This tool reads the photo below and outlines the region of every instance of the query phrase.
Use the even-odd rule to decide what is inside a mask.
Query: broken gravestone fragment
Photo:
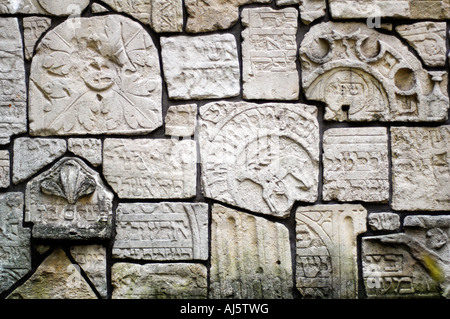
[[[31,68],[29,106],[30,134],[42,136],[52,135],[121,134],[142,134],[150,132],[162,125],[161,94],[162,81],[159,66],[159,59],[157,50],[150,36],[141,25],[127,18],[117,15],[87,17],[68,19],[47,33],[38,46]]]
[[[116,216],[116,234],[112,252],[113,258],[129,258],[143,260],[157,260],[161,261],[172,260],[206,260],[208,256],[208,205],[203,203],[174,203],[164,202],[162,203],[122,203],[118,205]]]
[[[27,274],[31,269],[31,256],[30,239],[31,231],[27,228],[23,228],[23,211],[24,201],[22,193],[2,193],[0,196],[0,293],[7,290],[21,278]]]
[[[94,166],[96,167],[102,164],[102,143],[101,139],[89,138],[69,138],[68,143],[68,150],[77,155],[85,159]]]
[[[396,210],[429,211],[450,210],[450,125],[435,127],[391,127],[391,134],[392,162],[392,186],[393,190],[392,199],[392,208]]]
[[[174,105],[170,106],[167,112],[165,119],[165,134],[170,136],[181,137],[189,137],[194,135],[196,130],[197,122],[197,104],[188,104],[186,105]]]
[[[202,184],[204,196],[256,212],[283,218],[289,216],[291,208],[295,201],[314,202],[318,197],[319,151],[319,130],[316,107],[300,104],[285,104],[277,103],[257,104],[242,102],[215,102],[200,107],[199,134],[200,151],[202,170]]]
[[[377,231],[390,231],[397,230],[399,229],[401,225],[400,221],[400,217],[398,214],[386,212],[381,212],[383,213],[371,213],[368,218],[368,224],[372,230]]]
[[[292,269],[291,252],[288,229],[280,223],[272,222],[262,218],[214,204],[212,211],[211,249],[210,298],[217,299],[231,298],[236,299],[292,299]]]
[[[434,216],[417,215],[405,217],[403,225],[404,232],[400,233],[362,238],[362,261],[364,283],[368,298],[437,298],[441,297],[450,298],[450,249],[449,245],[450,227],[450,217],[441,215]]]
[[[72,15],[79,14],[89,5],[90,1],[88,0],[57,0],[59,1],[51,0],[4,0],[2,4],[0,4],[0,14],[41,14],[61,16],[67,16]]]
[[[5,188],[9,187],[10,183],[10,158],[9,151],[5,150],[1,151],[0,152],[0,188]]]
[[[23,20],[24,35],[25,53],[25,58],[30,61],[33,55],[34,49],[36,43],[42,35],[44,33],[50,28],[51,24],[51,19],[49,18],[37,16],[32,16],[28,17],[24,17]]]
[[[419,61],[400,40],[393,36],[386,35],[369,28],[364,23],[343,23],[327,22],[313,26],[305,37],[301,44],[300,53],[303,79],[302,84],[307,99],[326,103],[324,120],[345,121],[399,121],[418,122],[445,121],[448,117],[449,100],[447,94],[448,72],[433,71],[427,72]]]
[[[115,263],[112,267],[111,271],[113,291],[112,296],[113,299],[205,299],[207,296],[207,269],[203,264],[187,263],[175,263],[149,264]]]
[[[278,6],[291,5],[295,4],[299,4],[300,12],[300,17],[303,23],[308,25],[315,20],[325,16],[326,12],[326,0],[276,0],[277,7]]]
[[[112,204],[113,194],[105,186],[98,173],[89,168],[84,162],[76,158],[63,158],[47,171],[34,178],[26,185],[26,202],[25,221],[34,223],[32,233],[34,238],[51,239],[107,239],[111,237],[112,231]]]
[[[296,220],[296,287],[305,298],[342,299],[358,299],[358,275],[357,252],[357,235],[366,231],[366,225],[367,211],[360,205],[319,205],[298,208],[295,216]]]

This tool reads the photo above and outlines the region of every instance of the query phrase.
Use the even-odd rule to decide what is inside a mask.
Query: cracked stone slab
[[[129,258],[143,260],[206,260],[208,256],[208,205],[203,203],[176,203],[165,202],[161,203],[120,203],[117,209],[116,218],[116,234],[112,252],[113,258]]]
[[[5,188],[9,187],[10,183],[10,170],[11,172],[10,165],[10,158],[9,151],[5,150],[4,151],[0,151],[0,188]]]
[[[25,68],[24,64],[22,38],[19,28],[19,24],[17,18],[8,18],[2,17],[0,20],[0,112],[0,145],[4,145],[10,143],[10,137],[17,134],[25,133],[27,129],[26,100]]]
[[[160,72],[158,52],[149,34],[139,23],[118,15],[108,15],[86,18],[78,18],[68,19],[47,33],[38,46],[31,68],[29,106],[30,133],[35,136],[61,135],[124,134],[142,134],[150,132],[162,125],[162,80]]]
[[[102,164],[102,144],[101,139],[89,138],[70,138],[68,141],[68,150],[81,157],[85,159],[94,166],[96,167]]]
[[[325,131],[323,139],[323,164],[324,168],[323,179],[323,199],[327,201],[331,200],[346,201],[387,202],[389,199],[389,173],[388,140],[387,129],[382,127],[366,127],[362,128],[341,128],[329,129]]]
[[[197,104],[188,104],[186,105],[174,105],[170,106],[167,112],[165,119],[165,134],[171,136],[183,137],[194,136],[197,124]]]
[[[450,130],[450,125],[435,127],[391,127],[392,171],[392,185],[393,189],[392,202],[392,208],[396,210],[429,211],[450,210]]]
[[[72,15],[79,14],[89,5],[90,1],[88,0],[60,0],[56,1],[52,0],[5,0],[0,6],[0,13],[5,14],[42,14],[60,16],[68,16]]]
[[[207,295],[207,269],[204,265],[193,263],[175,263],[149,264],[115,263],[111,268],[113,290],[112,295],[112,299],[206,299]]]
[[[326,13],[326,0],[276,0],[277,7],[278,6],[291,5],[295,4],[299,4],[300,12],[300,17],[303,23],[308,25],[315,20],[323,17]]]
[[[240,91],[240,70],[238,58],[236,39],[232,34],[216,34],[212,35],[161,37],[161,51],[163,63],[164,76],[167,83],[169,98],[186,100],[193,99],[212,99],[232,97],[239,95]]]
[[[298,11],[293,8],[274,10],[270,8],[246,8],[242,11],[241,18],[242,25],[246,28],[242,31],[243,87],[243,99],[288,100],[297,100],[299,96],[299,77],[296,64],[297,56],[297,45],[296,40],[298,20]]]
[[[369,214],[368,220],[368,224],[372,230],[377,231],[390,231],[397,230],[401,227],[400,217],[398,214],[386,212],[382,212],[380,213],[373,213]]]
[[[219,205],[214,204],[212,211],[210,288],[210,298],[215,299],[229,298],[234,299],[292,299],[292,273],[291,254],[288,229],[280,223],[272,222],[264,218],[255,216]]]
[[[285,218],[289,216],[291,208],[295,201],[314,202],[318,198],[319,150],[319,130],[316,107],[300,104],[290,104],[274,103],[258,104],[242,102],[213,102],[200,107],[199,134],[200,153],[202,169],[202,187],[204,196],[259,213]]]
[[[50,28],[51,24],[51,19],[46,17],[33,16],[29,17],[23,17],[24,36],[25,52],[25,57],[27,60],[31,60],[36,42],[37,42],[42,35],[44,33]]]
[[[189,198],[196,196],[196,187],[197,171],[196,167],[197,159],[196,142],[192,140],[144,139],[106,139],[104,143],[103,158],[103,174],[108,182],[120,198],[140,199],[171,198]]]

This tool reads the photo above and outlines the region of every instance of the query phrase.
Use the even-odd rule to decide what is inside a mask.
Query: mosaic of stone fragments
[[[186,314],[202,315],[189,299],[450,299],[450,135],[448,69],[450,25],[450,2],[446,0],[0,0],[0,299],[184,299]],[[184,312],[169,306],[166,317]]]

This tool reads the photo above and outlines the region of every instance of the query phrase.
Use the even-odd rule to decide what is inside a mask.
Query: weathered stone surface
[[[392,185],[393,189],[392,202],[392,208],[396,210],[410,210],[414,211],[421,210],[429,211],[446,210],[450,210],[450,125],[436,127],[391,127],[392,169]]]
[[[329,129],[325,131],[323,139],[323,164],[324,168],[323,179],[323,199],[328,201],[330,200],[347,201],[386,202],[389,200],[389,174],[388,141],[387,129],[382,127],[366,127],[362,128],[341,128]]]
[[[103,171],[105,178],[120,198],[142,199],[149,198],[189,198],[196,195],[196,165],[197,161],[196,144],[194,140],[181,140],[183,141],[160,139],[106,139],[104,143],[103,160]]]
[[[236,23],[239,17],[239,6],[255,3],[270,3],[272,0],[204,0],[200,1],[196,0],[185,0],[185,4],[188,15],[188,18],[186,27],[186,31],[194,33],[212,31],[230,28],[232,26]]]
[[[446,22],[420,22],[410,25],[400,25],[394,29],[415,49],[426,65],[436,67],[441,66],[445,66],[446,56]]]
[[[53,253],[46,258],[39,266],[35,273],[22,285],[13,291],[7,298],[10,299],[96,299],[97,297],[83,277],[80,272],[79,266],[72,264],[62,248],[57,248]]]
[[[282,104],[274,103],[262,104],[222,102],[208,104],[200,108],[199,139],[202,170],[202,185],[205,196],[211,198],[256,212],[284,218],[288,216],[295,200],[313,202],[317,199],[318,191],[319,130],[316,107],[299,104]]]
[[[94,166],[98,166],[102,164],[102,143],[100,139],[90,138],[70,138],[68,141],[68,150],[77,155],[84,158],[88,161]]]
[[[112,282],[113,288],[112,299],[205,299],[207,296],[207,270],[204,265],[191,263],[182,263],[146,264],[142,265],[127,263],[115,263],[112,267]]]
[[[143,23],[149,25],[157,32],[181,32],[183,27],[183,0],[105,0],[101,0],[116,11],[129,14]]]
[[[101,5],[97,3],[93,3],[91,7],[91,9],[92,13],[96,14],[108,12],[110,11],[102,5]]]
[[[174,105],[170,106],[167,112],[165,119],[165,134],[171,136],[186,137],[194,135],[197,123],[197,104],[188,104],[186,105]]]
[[[400,227],[400,216],[394,213],[384,212],[382,213],[371,213],[368,218],[368,224],[372,230],[377,231],[384,230],[382,231],[387,231],[398,230]]]
[[[47,33],[38,46],[31,68],[29,107],[30,131],[32,135],[115,134],[143,134],[152,131],[162,125],[161,96],[161,79],[158,54],[151,38],[141,25],[127,18],[116,15],[69,19]]]
[[[302,84],[307,99],[326,102],[325,120],[348,121],[445,121],[448,117],[449,100],[447,93],[447,85],[448,77],[446,72],[427,72],[419,61],[400,40],[393,36],[383,34],[369,28],[364,23],[341,23],[327,22],[313,26],[302,42],[300,52],[302,68]]]
[[[446,0],[396,0],[392,1],[380,0],[329,0],[329,4],[332,17],[338,19],[354,18],[385,17],[415,19],[446,19],[450,18],[450,3]]]
[[[22,227],[23,217],[23,208],[24,204],[23,193],[6,193],[0,194],[0,292],[7,290],[17,281],[25,275],[31,270],[30,230]]]
[[[358,299],[358,275],[357,252],[357,235],[366,231],[366,225],[367,211],[360,205],[317,205],[308,207],[301,207],[296,210],[296,287],[305,298],[342,299]]]
[[[46,14],[60,16],[67,16],[76,14],[80,14],[89,4],[90,0],[60,0],[56,1],[52,0],[5,0],[0,6],[0,13],[13,14],[21,13],[22,14]]]
[[[25,69],[23,59],[22,37],[20,33],[18,21],[16,18],[6,18],[2,17],[0,20],[0,111],[0,145],[8,144],[10,141],[10,137],[16,134],[25,133],[27,129],[26,112],[26,96]]]
[[[84,246],[76,246],[70,247],[70,253],[76,262],[82,269],[86,274],[97,290],[103,299],[107,297],[107,274],[106,247],[99,245],[86,245]]]
[[[233,97],[239,95],[240,91],[240,71],[235,37],[231,34],[215,34],[213,35],[191,36],[161,37],[161,41],[164,76],[167,82],[168,94],[171,99],[207,99]]]
[[[295,4],[299,4],[300,12],[300,17],[303,23],[309,24],[315,20],[325,16],[326,4],[325,0],[276,0],[276,4],[279,6]]]
[[[34,178],[26,185],[26,202],[25,221],[34,223],[32,233],[34,238],[55,239],[106,239],[111,237],[112,229],[112,204],[113,194],[105,186],[98,173],[92,170],[81,159],[68,157],[60,160],[47,171]]]
[[[112,252],[114,258],[127,258],[149,260],[206,260],[208,256],[208,205],[204,203],[166,203],[145,203],[119,204],[116,215],[116,234]]]
[[[25,52],[25,58],[30,61],[33,55],[34,48],[36,43],[43,33],[47,31],[51,24],[51,20],[50,18],[35,16],[29,17],[23,17],[24,36]]]
[[[10,184],[10,158],[9,151],[5,150],[6,151],[0,151],[0,188],[7,188]]]
[[[424,297],[441,297],[450,298],[450,251],[449,246],[450,224],[450,216],[433,216],[417,215],[415,216],[407,216],[404,221],[404,233],[401,233],[363,238],[362,251],[362,261],[364,282],[368,298],[401,298]]]
[[[210,290],[210,298],[217,299],[287,299],[292,298],[292,276],[291,255],[288,230],[283,224],[271,222],[265,219],[214,204],[212,212]]]
[[[274,10],[270,8],[247,8],[242,11],[241,20],[245,29],[242,33],[243,83],[243,98],[248,99],[287,100],[297,100],[299,96],[299,77],[296,65],[297,55],[297,46],[296,39],[298,19],[298,12],[294,7],[281,10]]]
[[[14,142],[13,169],[13,183],[15,184],[24,181],[32,176],[42,168],[64,155],[67,149],[67,144],[65,140],[59,139],[25,138],[17,138]]]

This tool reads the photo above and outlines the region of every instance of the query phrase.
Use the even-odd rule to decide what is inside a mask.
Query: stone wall
[[[7,0],[0,3],[0,298],[82,299],[86,298],[285,299],[312,298],[341,299],[450,297],[450,134],[448,84],[448,27],[450,8],[448,1],[316,0],[104,0],[100,1],[78,0]]]

